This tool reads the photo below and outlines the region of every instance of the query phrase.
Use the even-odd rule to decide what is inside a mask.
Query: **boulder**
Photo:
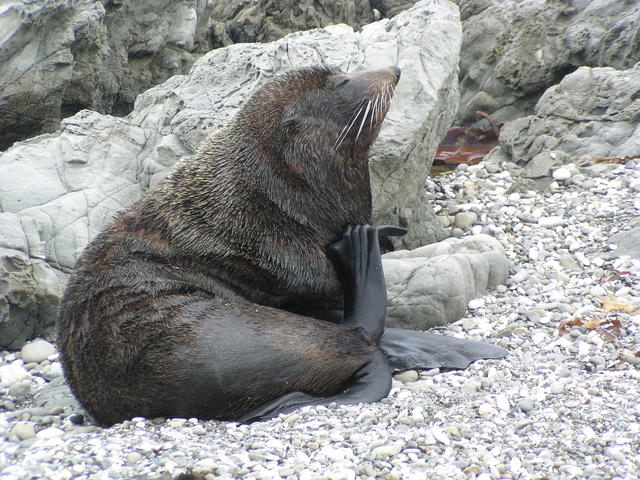
[[[503,148],[513,161],[524,167],[519,175],[532,179],[550,176],[552,169],[562,164],[601,157],[622,157],[638,155],[640,151],[640,63],[633,68],[625,70],[616,70],[612,68],[598,68],[582,67],[563,78],[559,84],[548,89],[540,99],[535,109],[535,114],[509,122],[501,129],[500,140]]]
[[[359,27],[376,20],[371,0],[358,0],[346,2],[318,2],[314,0],[272,0],[256,2],[248,2],[244,0],[227,0],[223,2],[213,2],[211,14],[209,37],[212,49],[238,43],[270,42],[278,39],[289,33],[327,26],[331,24],[344,23],[354,27]],[[393,16],[383,13],[378,10],[378,15]]]
[[[463,22],[464,39],[460,64],[460,77],[461,99],[457,120],[464,123],[472,123],[479,120],[474,111],[481,110],[491,114],[497,121],[504,122],[532,113],[537,101],[547,88],[557,83],[567,74],[584,65],[595,67],[608,66],[625,70],[640,61],[640,5],[636,2],[624,2],[616,0],[591,0],[576,2],[551,2],[540,0],[454,0],[460,5]]]
[[[255,42],[276,40],[288,33],[343,22],[359,27],[374,20],[374,10],[368,0],[344,3],[284,0],[256,1],[237,0],[218,2],[203,0],[115,0],[111,1],[81,0],[32,0],[28,2],[10,2],[0,6],[0,91],[0,151],[8,148],[13,142],[58,129],[62,119],[88,107],[99,112],[120,115],[130,113],[137,94],[177,74],[186,74],[197,57],[214,48],[236,42]]]
[[[410,248],[442,239],[445,234],[424,197],[424,184],[437,145],[452,121],[457,103],[457,55],[461,42],[461,30],[456,6],[442,0],[425,0],[390,20],[386,19],[367,25],[359,33],[345,25],[291,34],[275,42],[264,44],[236,44],[210,52],[195,63],[189,75],[178,75],[140,95],[131,114],[122,119],[85,110],[63,121],[60,130],[17,144],[0,156],[0,246],[22,252],[31,266],[37,265],[35,298],[51,298],[57,291],[51,282],[55,278],[64,278],[85,246],[117,212],[139,198],[146,189],[155,184],[179,157],[193,152],[204,138],[222,126],[249,94],[275,74],[291,68],[313,64],[335,64],[347,71],[363,70],[388,65],[398,65],[402,70],[402,77],[378,142],[372,147],[370,168],[374,193],[374,220],[378,223],[390,223],[408,226],[410,233],[403,238],[401,246]],[[36,326],[52,324],[55,314],[37,303],[39,315],[33,335],[48,336]],[[0,335],[0,346],[19,346],[16,337]]]
[[[468,301],[506,282],[510,265],[500,242],[491,236],[481,234],[461,238],[450,238],[438,243],[418,248],[411,251],[397,251],[383,255],[383,263],[388,293],[388,303],[387,326],[423,330],[436,326],[445,325],[464,317]]]

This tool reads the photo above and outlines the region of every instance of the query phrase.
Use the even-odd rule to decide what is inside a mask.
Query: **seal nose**
[[[391,67],[391,69],[396,77],[397,81],[399,81],[401,76],[401,69],[395,66],[393,67]]]

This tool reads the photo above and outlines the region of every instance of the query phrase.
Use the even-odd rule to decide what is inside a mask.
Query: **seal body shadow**
[[[371,204],[367,151],[379,131],[400,74],[396,67],[347,75],[333,68],[311,67],[278,76],[256,92],[227,125],[208,139],[194,156],[180,160],[165,179],[100,233],[84,251],[62,299],[58,322],[58,339],[65,375],[76,397],[98,422],[108,425],[133,417],[175,416],[250,421],[265,419],[307,404],[375,402],[388,394],[392,369],[420,367],[421,362],[431,363],[434,352],[413,342],[409,355],[401,347],[405,333],[384,335],[385,294],[378,240],[401,232],[370,226]],[[475,351],[467,360],[481,358]]]

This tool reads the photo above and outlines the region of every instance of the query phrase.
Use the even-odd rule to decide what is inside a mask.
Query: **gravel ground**
[[[490,340],[511,350],[508,359],[477,362],[464,372],[406,372],[396,377],[390,397],[377,404],[333,408],[309,407],[280,418],[250,426],[192,419],[134,419],[104,430],[82,419],[77,407],[39,406],[34,397],[46,382],[60,378],[60,366],[51,345],[41,342],[19,352],[2,352],[0,359],[0,479],[170,479],[188,470],[199,478],[294,479],[344,479],[365,478],[404,479],[498,479],[640,478],[640,260],[617,256],[610,236],[631,226],[640,214],[640,163],[633,161],[621,166],[584,165],[559,168],[548,193],[514,192],[512,175],[495,163],[459,168],[454,174],[430,180],[427,186],[442,220],[456,236],[485,232],[502,240],[514,268],[509,282],[486,296],[472,300],[466,317],[441,331],[448,334]]]

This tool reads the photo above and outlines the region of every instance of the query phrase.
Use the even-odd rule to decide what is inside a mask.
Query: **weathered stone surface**
[[[390,18],[411,7],[418,1],[416,0],[371,0],[371,6],[379,12],[384,17]]]
[[[388,292],[388,310],[387,325],[397,327],[423,330],[435,326],[448,324],[463,317],[469,300],[505,283],[508,275],[509,265],[505,252],[499,241],[489,235],[473,235],[462,239],[450,238],[441,242],[409,251],[398,251],[383,255],[383,264]]]
[[[398,16],[368,25],[359,33],[344,25],[293,34],[273,43],[233,45],[210,52],[195,63],[190,75],[178,75],[139,96],[133,112],[125,118],[117,118],[85,110],[63,121],[60,130],[16,145],[0,156],[0,245],[26,255],[36,283],[35,299],[48,298],[46,305],[53,305],[56,296],[53,278],[64,278],[89,240],[99,232],[115,213],[139,198],[148,187],[156,183],[179,157],[193,152],[204,138],[221,126],[241,104],[248,94],[278,72],[309,64],[336,64],[348,72],[397,64],[402,70],[402,77],[379,139],[370,152],[375,222],[407,225],[410,231],[401,245],[411,247],[442,239],[444,232],[424,198],[423,185],[438,143],[452,120],[457,99],[457,53],[461,43],[461,31],[456,7],[443,0],[426,0]],[[37,320],[28,315],[31,335],[47,336],[37,326],[52,324],[55,316],[53,310],[36,301]],[[2,343],[20,347],[17,337],[2,335]]]
[[[640,219],[631,220],[628,230],[621,231],[611,236],[608,242],[617,246],[617,247],[611,254],[612,257],[617,257],[626,255],[636,259],[640,260]]]
[[[352,2],[327,2],[283,0],[255,1],[237,0],[214,2],[207,0],[127,0],[123,1],[67,0],[33,0],[28,2],[11,2],[0,7],[0,92],[0,150],[5,149],[15,141],[58,129],[62,119],[86,107],[104,113],[123,115],[131,111],[136,96],[143,91],[164,81],[175,74],[187,74],[196,57],[214,48],[238,42],[255,42],[275,40],[290,32],[344,22],[359,27],[374,20],[374,10],[368,0]]]
[[[67,414],[78,413],[87,415],[73,395],[68,385],[62,376],[45,384],[35,397],[35,403],[38,408],[42,408],[48,411],[58,408],[64,409]]]
[[[360,27],[375,20],[372,3],[368,0],[358,0],[346,2],[319,2],[312,0],[271,0],[256,2],[248,2],[244,0],[227,0],[223,2],[213,2],[210,25],[210,39],[212,48],[216,48],[237,43],[273,42],[289,33],[340,23],[344,23],[354,27]]]
[[[464,40],[460,65],[461,96],[458,120],[462,122],[473,122],[479,120],[474,111],[483,110],[503,122],[533,113],[533,107],[543,92],[579,66],[586,65],[594,67],[607,66],[625,70],[640,61],[640,5],[636,2],[609,0],[562,2],[551,2],[540,0],[454,0],[460,5],[463,22]]]
[[[57,272],[41,259],[31,258],[22,251],[0,247],[0,347],[15,349],[20,348],[26,340],[38,335],[52,337],[55,330],[55,319],[59,302],[64,288],[64,275]],[[0,222],[0,232],[2,227]]]
[[[559,84],[548,89],[537,104],[535,114],[509,122],[502,128],[500,140],[506,153],[518,164],[525,166],[520,174],[527,178],[537,178],[551,175],[551,170],[558,165],[586,158],[609,157],[622,157],[636,155],[640,152],[640,63],[633,68],[626,70],[616,70],[612,68],[598,68],[582,67],[565,77]]]

